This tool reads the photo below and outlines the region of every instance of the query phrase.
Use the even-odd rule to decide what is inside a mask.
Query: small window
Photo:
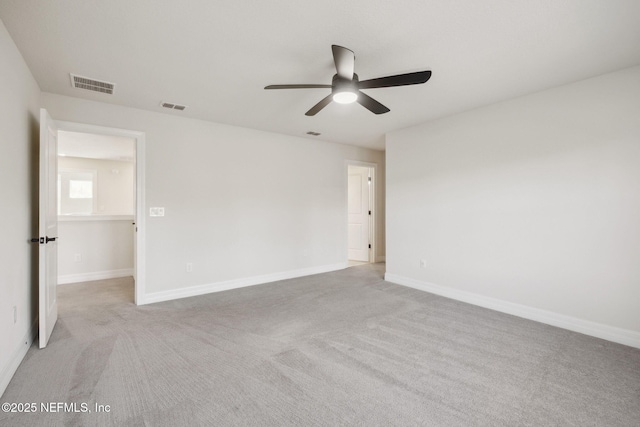
[[[97,170],[87,169],[60,168],[58,171],[58,215],[90,215],[97,212]]]
[[[93,181],[87,180],[69,180],[69,198],[74,199],[93,199]]]

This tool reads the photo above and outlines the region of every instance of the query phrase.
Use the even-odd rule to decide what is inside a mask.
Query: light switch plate
[[[149,212],[150,217],[162,217],[165,215],[164,211],[164,207],[151,207],[150,210],[150,214]]]

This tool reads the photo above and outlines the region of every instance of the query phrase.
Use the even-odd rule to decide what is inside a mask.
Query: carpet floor
[[[69,425],[166,426],[214,425],[219,426],[640,426],[640,350],[395,285],[383,280],[384,264],[377,264],[168,302],[135,307],[131,278],[59,286],[59,319],[46,350],[31,347],[0,402],[37,403],[36,413],[0,413],[0,425],[21,426]],[[43,412],[41,404],[52,406],[59,412]],[[56,407],[58,402],[77,407]]]

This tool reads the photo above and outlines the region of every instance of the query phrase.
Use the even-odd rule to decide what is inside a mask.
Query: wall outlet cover
[[[150,211],[149,215],[152,217],[163,217],[165,214],[165,208],[163,207],[151,207],[149,213]]]

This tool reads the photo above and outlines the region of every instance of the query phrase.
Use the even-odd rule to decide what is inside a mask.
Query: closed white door
[[[348,169],[348,260],[369,262],[369,223],[370,219],[369,198],[369,167],[349,166]]]
[[[56,294],[57,278],[57,240],[58,236],[57,225],[57,127],[45,109],[41,109],[40,118],[39,210],[39,347],[44,348],[47,344],[57,320],[57,298]]]

